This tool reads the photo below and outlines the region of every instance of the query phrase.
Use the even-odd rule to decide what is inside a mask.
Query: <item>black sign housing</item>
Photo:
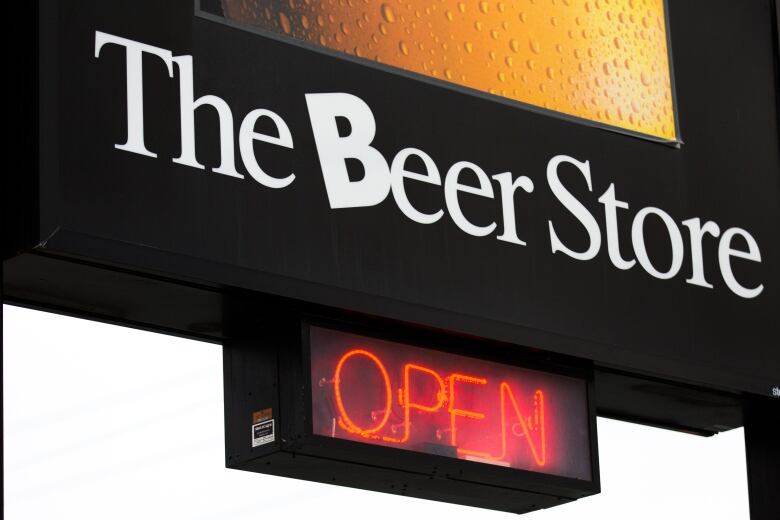
[[[232,337],[239,321],[263,314],[268,321],[289,313],[361,314],[362,319],[388,328],[437,330],[439,334],[471,337],[475,343],[498,342],[518,352],[528,348],[590,364],[595,368],[597,407],[602,414],[702,433],[721,431],[741,424],[740,399],[743,394],[768,395],[780,384],[778,337],[778,236],[780,229],[776,33],[769,0],[708,2],[707,8],[680,1],[668,6],[682,145],[675,147],[603,130],[317,51],[227,24],[190,2],[62,1],[39,4],[35,25],[39,51],[27,63],[39,83],[29,93],[37,110],[33,131],[37,164],[5,179],[4,202],[13,225],[4,248],[4,298],[10,302],[213,341]],[[470,161],[491,175],[508,171],[534,181],[534,193],[516,196],[516,218],[526,246],[465,234],[448,216],[427,227],[407,219],[390,197],[370,207],[334,209],[330,207],[305,95],[347,92],[368,104],[378,127],[372,145],[388,160],[410,145],[429,153],[443,171],[458,161]],[[678,276],[662,281],[640,268],[615,269],[604,249],[589,262],[551,251],[549,222],[572,249],[588,246],[582,226],[553,194],[544,176],[551,158],[562,155],[590,164],[592,190],[571,163],[560,168],[561,180],[604,229],[603,207],[596,199],[614,183],[617,197],[630,205],[619,221],[619,235],[629,238],[633,216],[644,207],[662,208],[678,223],[696,217],[750,232],[760,250],[761,261],[733,259],[734,277],[747,287],[764,286],[760,295],[748,299],[731,292],[718,273],[718,240],[703,240],[703,267],[712,289],[685,283],[693,267],[688,243]],[[197,109],[194,121],[199,169],[172,161],[182,153],[180,75],[154,55],[142,58],[145,145],[156,157],[116,148],[127,139],[127,49],[117,44],[103,46],[96,59],[96,33],[108,34],[170,51],[172,56],[192,56],[194,94],[223,98],[233,115],[235,136],[242,117],[260,107],[280,115],[291,131],[293,149],[257,141],[253,151],[264,169],[277,178],[295,172],[295,182],[279,190],[256,183],[237,159],[243,179],[214,172],[222,161],[220,123],[212,108]],[[670,240],[660,220],[649,220],[644,233],[647,249],[660,269],[672,260]],[[496,199],[464,198],[463,208],[473,222],[484,225],[503,216]],[[416,205],[431,211],[443,207],[442,187],[419,184],[408,189]],[[733,248],[745,250],[749,245],[735,240]],[[274,127],[255,129],[270,135]]]
[[[311,322],[367,334],[383,333],[347,322],[335,322],[308,315],[303,321],[290,321],[268,326],[252,335],[226,341],[224,351],[225,422],[226,426],[226,465],[231,468],[282,476],[517,513],[523,513],[564,503],[597,493],[600,488],[592,378],[587,369],[540,361],[539,356],[523,356],[524,366],[587,380],[589,449],[583,456],[590,459],[590,475],[586,480],[508,468],[432,454],[415,452],[314,435],[312,427],[312,385],[310,377],[311,348],[309,331]],[[451,340],[445,345],[425,344],[430,347],[503,362],[509,358],[503,348],[475,349],[474,342]],[[401,335],[396,334],[385,339],[429,342],[431,337],[421,333]],[[261,443],[255,441],[258,426],[266,436],[271,420],[278,434]]]

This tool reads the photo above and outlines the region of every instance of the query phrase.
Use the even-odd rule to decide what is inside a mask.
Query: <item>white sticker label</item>
[[[252,425],[252,448],[256,447],[275,441],[274,423],[274,419],[270,419]]]

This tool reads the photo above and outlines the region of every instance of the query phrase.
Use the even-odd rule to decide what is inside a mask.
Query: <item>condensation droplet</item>
[[[280,11],[279,14],[279,22],[284,33],[288,35],[291,34],[291,23],[288,17],[285,13]]]
[[[380,10],[381,14],[385,21],[389,23],[394,23],[396,20],[395,14],[392,7],[387,3],[382,3]]]

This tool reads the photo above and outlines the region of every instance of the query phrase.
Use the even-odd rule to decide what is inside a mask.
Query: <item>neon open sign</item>
[[[586,480],[591,480],[589,421],[586,383],[583,379],[548,373],[315,327],[310,328],[311,349],[312,421],[313,433],[317,435]]]

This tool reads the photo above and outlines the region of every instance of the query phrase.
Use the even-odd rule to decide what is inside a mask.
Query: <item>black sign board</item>
[[[316,306],[336,313],[357,312],[394,327],[423,327],[518,348],[522,346],[591,363],[596,370],[598,407],[603,413],[707,433],[740,425],[739,395],[780,393],[778,242],[780,215],[775,22],[770,1],[669,2],[667,15],[675,100],[676,138],[662,142],[524,104],[420,74],[379,65],[224,17],[217,3],[170,2],[61,0],[38,5],[38,55],[29,59],[37,79],[37,165],[5,179],[4,204],[13,215],[13,229],[4,248],[4,297],[7,301],[216,341],[229,336],[237,313]]]

